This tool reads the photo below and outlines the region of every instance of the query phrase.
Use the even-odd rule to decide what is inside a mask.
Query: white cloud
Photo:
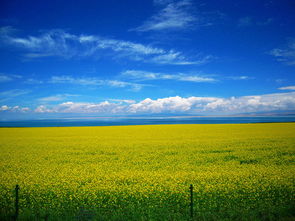
[[[55,95],[57,96],[52,96],[40,98],[38,100],[42,102],[46,102],[59,101],[64,99],[65,98],[59,95]]]
[[[31,78],[29,78],[25,80],[24,83],[27,84],[43,84],[44,82],[43,81]]]
[[[134,91],[138,91],[142,89],[142,87],[147,86],[147,85],[140,84],[128,82],[121,81],[115,80],[104,80],[105,84],[110,86],[113,87],[118,87],[120,88],[129,87]]]
[[[142,89],[142,87],[146,86],[146,85],[128,82],[115,80],[104,80],[96,78],[90,78],[86,77],[82,78],[75,78],[71,76],[52,76],[50,81],[49,82],[49,83],[60,84],[74,84],[88,86],[106,86],[119,88],[123,88],[127,87],[131,89],[131,90],[138,91]]]
[[[15,106],[11,107],[7,106],[8,105],[4,105],[0,107],[0,112],[2,111],[17,112],[26,112],[30,111],[30,108],[26,107]]]
[[[295,65],[295,39],[291,39],[293,40],[290,40],[287,47],[282,49],[283,48],[276,48],[270,51],[270,55],[272,55],[278,59],[276,60],[284,63],[288,65]]]
[[[2,42],[21,48],[26,52],[25,56],[32,59],[53,56],[63,57],[67,59],[72,58],[92,57],[97,58],[101,56],[112,58],[127,58],[131,60],[145,62],[161,64],[188,65],[196,64],[197,65],[206,63],[212,59],[212,56],[200,56],[196,59],[189,59],[180,52],[178,51],[165,49],[124,40],[119,40],[93,35],[79,35],[71,34],[62,30],[49,30],[51,31],[44,32],[38,36],[16,37],[9,32],[0,32],[0,36]]]
[[[295,86],[287,86],[285,87],[281,87],[277,89],[281,90],[295,90]]]
[[[233,97],[228,99],[221,99],[206,105],[205,110],[210,111],[239,113],[248,112],[270,111],[277,110],[295,110],[295,93],[291,93],[284,93],[270,94],[255,96],[246,96],[237,98]]]
[[[128,111],[132,113],[177,113],[190,112],[194,109],[199,109],[200,112],[199,108],[209,102],[215,101],[218,98],[204,97],[194,97],[184,98],[177,96],[176,97],[160,98],[162,99],[153,100],[149,98],[146,99],[138,103],[130,105]]]
[[[172,113],[195,114],[226,114],[243,113],[268,111],[291,110],[295,110],[295,92],[291,92],[287,93],[282,93],[248,96],[226,98],[210,97],[191,97],[185,98],[178,96],[173,97],[161,98],[155,100],[148,98],[138,102],[117,102],[120,100],[113,100],[101,102],[100,103],[66,102],[54,106],[48,107],[42,105],[36,108],[34,112],[45,113],[43,112],[52,113],[88,113],[115,114],[133,114]],[[5,109],[6,107],[1,106]]]
[[[79,95],[67,94],[59,94],[55,95],[46,97],[39,98],[38,101],[43,102],[52,102],[64,100],[68,98],[69,97],[77,96]]]
[[[135,100],[125,99],[109,99],[109,101],[117,102],[122,103],[131,104],[135,103]]]
[[[30,90],[14,89],[13,90],[9,90],[0,92],[0,102],[5,102],[5,101],[13,99],[13,98],[21,96],[27,94],[31,92]]]
[[[246,76],[247,75],[244,75],[240,76],[232,76],[228,77],[229,79],[236,80],[247,80],[254,79],[254,77]]]
[[[172,50],[165,54],[154,56],[151,60],[152,62],[160,64],[166,64],[185,65],[199,65],[207,63],[215,59],[214,58],[214,57],[210,55],[203,57],[193,61],[189,61],[183,56],[182,56],[180,52],[176,52]]]
[[[0,73],[0,83],[4,82],[13,81],[13,80],[22,78],[22,76],[18,75],[11,75]]]
[[[19,96],[24,95],[30,93],[30,91],[28,90],[17,89],[13,89],[13,90],[4,91],[0,92],[0,97],[6,98],[10,98]]]
[[[283,79],[279,78],[281,79],[275,79],[274,81],[279,84],[281,84],[285,82],[286,80],[287,79]]]
[[[71,84],[88,85],[102,85],[103,81],[99,79],[93,78],[75,78],[71,76],[68,76],[64,75],[62,76],[52,76],[49,82],[49,83],[53,83],[55,84],[59,83],[64,84]]]
[[[30,108],[26,107],[25,107],[21,108],[22,113],[23,112],[27,112],[30,111]]]
[[[202,25],[200,16],[192,13],[191,10],[193,6],[192,1],[188,0],[174,1],[160,0],[153,2],[157,5],[163,6],[165,7],[146,21],[140,26],[132,30],[143,32],[148,31],[176,30],[185,29],[190,28],[196,25]]]
[[[187,114],[229,114],[242,113],[287,110],[295,110],[295,92],[289,92],[287,93],[280,93],[260,95],[225,98],[211,97],[196,97],[194,96],[185,98],[179,96],[155,99],[155,100],[148,98],[138,102],[131,100],[125,100],[109,99],[109,101],[104,101],[99,103],[81,102],[64,102],[56,105],[44,106],[46,105],[41,105],[35,108],[34,112],[39,113],[97,113],[106,115],[127,114],[142,114],[163,113],[180,114],[178,113]],[[21,112],[31,111],[29,108],[17,106],[11,107],[4,105],[0,107],[0,111]]]
[[[0,83],[5,82],[11,81],[13,79],[11,77],[4,75],[1,74],[0,77]]]
[[[4,106],[1,106],[0,110],[3,111],[9,110],[9,107],[6,105],[2,105]]]
[[[75,36],[67,33],[61,30],[52,30],[44,33],[40,36],[29,36],[25,38],[15,37],[8,35],[6,37],[7,42],[16,46],[21,47],[25,49],[30,52],[25,56],[32,58],[39,57],[52,56],[56,56],[71,57],[75,55],[75,50],[73,50],[76,45],[69,45],[74,44]]]
[[[162,10],[156,15],[153,16],[150,20],[146,21],[143,25],[136,29],[139,31],[162,30],[169,29],[181,29],[186,28],[196,21],[196,17],[189,13],[188,9],[191,5],[191,1],[179,1],[181,2],[174,3],[170,3]]]
[[[153,15],[149,18],[141,25],[136,28],[130,30],[133,31],[143,32],[154,31],[171,31],[190,30],[199,28],[205,26],[210,26],[218,20],[223,20],[225,16],[224,14],[218,11],[204,12],[197,10],[196,5],[195,6],[196,1],[190,0],[154,0],[154,4],[158,10],[156,14]],[[199,8],[203,6],[203,4],[198,4]]]
[[[37,107],[34,111],[34,112],[39,113],[49,113],[54,112],[45,106],[43,105],[41,105]]]
[[[138,70],[127,70],[123,72],[122,71],[122,76],[130,78],[134,80],[140,81],[151,80],[174,80],[178,81],[197,82],[213,82],[217,81],[217,80],[211,77],[206,77],[198,75],[190,75],[181,73],[177,74],[168,74],[151,72]]]
[[[250,96],[226,98],[206,97],[190,97],[188,98],[174,97],[159,99],[155,100],[147,99],[143,101],[136,104],[132,104],[130,110],[135,113],[140,112],[150,112],[154,113],[171,112],[178,112],[201,113],[234,113],[255,112],[262,111],[285,110],[295,110],[295,92],[291,93],[285,93],[271,94],[256,96]]]
[[[40,113],[102,113],[113,114],[121,112],[121,111],[124,107],[119,104],[113,103],[107,102],[109,101],[103,101],[105,102],[95,103],[83,103],[65,102],[51,108],[47,108],[46,106],[42,105],[38,106],[35,110],[35,112]]]

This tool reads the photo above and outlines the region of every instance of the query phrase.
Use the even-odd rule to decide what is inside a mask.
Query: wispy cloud
[[[221,114],[246,113],[254,112],[288,110],[295,110],[295,92],[290,92],[288,93],[265,94],[263,95],[247,96],[226,98],[210,97],[194,97],[194,96],[186,98],[178,96],[173,97],[161,98],[155,100],[147,98],[139,102],[126,102],[106,101],[98,103],[66,102],[54,106],[48,107],[43,105],[39,106],[35,109],[35,112],[44,113],[99,113],[111,115],[114,114],[126,114],[159,113],[184,113],[196,114],[200,113],[205,114],[212,114],[216,113]]]
[[[274,20],[273,18],[268,18],[266,19],[261,21],[257,21],[256,24],[262,26],[268,25],[272,23]]]
[[[251,26],[253,22],[251,17],[243,17],[239,19],[238,24],[239,27],[247,26]]]
[[[288,65],[295,65],[295,39],[291,39],[288,44],[287,47],[283,48],[276,48],[270,51],[269,54],[272,55],[278,59],[276,60],[284,63]]]
[[[270,24],[274,21],[273,20],[272,18],[268,18],[264,20],[260,20],[258,21],[252,17],[248,16],[244,17],[243,17],[238,20],[238,26],[241,27],[254,26],[252,25],[261,26],[265,26]]]
[[[173,2],[175,0],[155,0],[153,1],[154,5],[160,5],[158,6],[166,5]]]
[[[283,79],[279,78],[280,79],[275,79],[274,81],[279,84],[281,84],[285,82],[286,80],[287,79]]]
[[[74,58],[92,57],[97,58],[103,55],[105,57],[107,56],[112,59],[115,58],[127,58],[134,61],[146,62],[160,64],[189,65],[193,64],[198,65],[209,62],[213,57],[209,55],[204,56],[200,56],[190,59],[181,52],[171,49],[167,50],[162,48],[127,41],[101,37],[96,35],[77,35],[69,33],[63,30],[49,30],[51,31],[44,32],[38,36],[16,37],[8,31],[0,32],[0,37],[3,43],[9,44],[23,49],[26,57],[32,59],[53,56],[63,57],[67,59]]]
[[[5,82],[11,81],[12,79],[12,78],[6,75],[0,74],[0,83]]]
[[[61,75],[63,76],[52,76],[50,80],[49,79],[49,83],[58,84],[70,84],[87,85],[101,85],[103,81],[99,79],[93,78],[75,78],[71,76]]]
[[[9,90],[0,92],[0,102],[3,102],[11,99],[15,97],[21,96],[27,94],[31,92],[30,90],[14,89],[13,90]]]
[[[122,105],[122,103],[131,104],[136,103],[135,100],[125,99],[108,99],[108,101],[117,102],[121,103]]]
[[[38,101],[45,102],[60,101],[64,99],[65,97],[61,95],[54,95],[56,96],[51,96],[40,98],[39,97]]]
[[[195,15],[191,12],[192,6],[193,6],[192,1],[186,0],[179,1],[156,1],[155,3],[158,5],[164,5],[164,8],[160,10],[157,14],[154,15],[146,21],[140,26],[132,30],[140,31],[141,32],[150,31],[173,30],[186,29],[191,27],[199,22],[200,18]]]
[[[190,61],[185,58],[180,52],[177,52],[172,50],[167,53],[162,55],[160,55],[154,56],[151,60],[153,63],[164,64],[186,65],[200,65],[205,64],[215,59],[215,57],[211,56],[212,55],[202,56],[198,56],[198,59],[196,60],[192,60]]]
[[[131,90],[138,91],[142,89],[142,87],[146,86],[146,85],[135,83],[123,81],[115,80],[104,80],[96,78],[91,78],[87,77],[81,78],[75,78],[71,76],[52,76],[50,80],[49,79],[49,83],[58,84],[74,84],[88,86],[106,86],[118,88],[122,88],[129,87]]]
[[[70,97],[77,96],[79,95],[67,94],[59,94],[55,95],[46,97],[39,98],[38,101],[41,102],[47,103],[48,102],[52,102],[61,101],[66,99]]]
[[[190,0],[154,0],[154,6],[158,9],[156,13],[149,18],[141,25],[137,27],[129,30],[131,31],[144,32],[154,31],[153,32],[192,30],[202,27],[206,26],[210,26],[217,22],[219,22],[224,19],[225,15],[217,11],[202,11],[197,9],[196,5],[196,1]],[[203,4],[199,4],[200,7]]]
[[[30,91],[28,90],[16,89],[12,89],[14,90],[9,90],[0,92],[0,97],[15,97],[23,95],[30,93]]]
[[[178,81],[197,82],[213,82],[217,81],[217,80],[211,77],[206,77],[198,75],[190,75],[181,73],[175,74],[168,74],[152,72],[137,70],[127,70],[123,72],[122,71],[122,76],[130,78],[137,81],[154,80],[174,80]]]
[[[33,78],[29,78],[25,80],[24,83],[27,84],[42,84],[45,83],[41,80],[35,79]]]
[[[277,89],[281,90],[295,90],[295,86],[287,86],[285,87],[281,87]]]
[[[240,76],[231,76],[227,77],[228,79],[235,80],[247,80],[256,79],[254,77],[246,76],[247,75],[244,75]]]
[[[4,82],[13,81],[13,80],[22,78],[22,76],[18,75],[13,75],[9,74],[11,75],[0,73],[0,83]]]
[[[4,27],[0,27],[0,36],[1,38],[9,35],[16,32],[16,29],[12,28],[14,27],[8,26],[2,26]]]

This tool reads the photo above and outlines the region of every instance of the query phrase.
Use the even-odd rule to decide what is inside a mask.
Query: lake
[[[295,116],[264,117],[258,117],[107,117],[103,118],[83,119],[55,119],[29,120],[7,121],[0,121],[0,127],[58,127],[81,126],[107,126],[140,125],[146,125],[169,124],[229,124],[252,123],[260,123],[283,122],[295,122]]]

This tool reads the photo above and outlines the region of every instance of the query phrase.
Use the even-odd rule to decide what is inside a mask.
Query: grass
[[[189,220],[189,185],[194,184],[194,219],[199,220],[290,220],[295,219],[295,123],[276,123],[272,124],[181,125],[127,126],[105,127],[18,128],[0,128],[0,219],[9,220],[14,213],[14,186],[20,184],[20,220],[44,219],[48,214],[48,220]]]

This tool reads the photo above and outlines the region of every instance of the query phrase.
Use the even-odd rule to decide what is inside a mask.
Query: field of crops
[[[48,220],[186,220],[190,219],[190,201],[189,185],[194,184],[194,203],[193,220],[295,220],[295,123],[278,123],[273,124],[200,125],[166,125],[144,126],[91,127],[35,128],[0,128],[0,219],[8,220],[14,215],[15,187],[16,183],[20,186],[19,197],[19,220],[42,219],[48,214]]]

